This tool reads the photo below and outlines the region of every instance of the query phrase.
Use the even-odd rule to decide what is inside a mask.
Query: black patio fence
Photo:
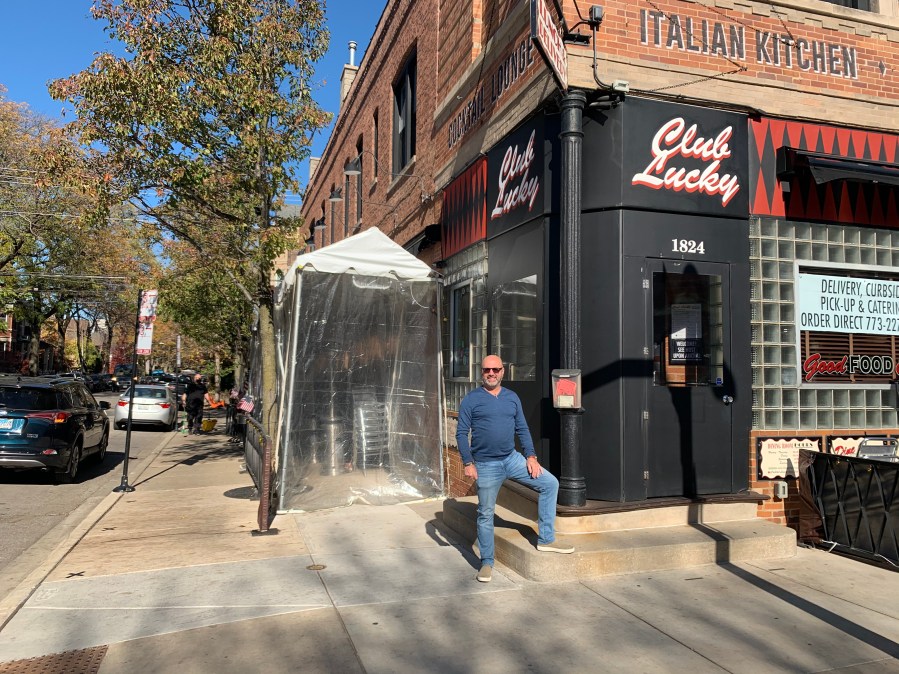
[[[799,459],[801,508],[799,534],[800,542],[817,545],[828,545],[843,552],[894,565],[899,569],[899,464],[882,461],[857,458],[805,450],[801,450]]]
[[[257,488],[259,495],[259,504],[257,516],[258,529],[253,534],[268,533],[277,533],[270,526],[275,515],[275,501],[273,493],[273,460],[271,439],[258,421],[247,415],[240,413],[238,417],[246,426],[244,453],[246,466]]]

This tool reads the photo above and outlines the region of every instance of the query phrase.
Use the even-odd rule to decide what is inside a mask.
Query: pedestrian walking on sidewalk
[[[204,404],[208,395],[208,389],[200,373],[194,375],[193,380],[186,385],[183,397],[183,405],[187,415],[187,425],[188,431],[192,434],[200,434],[202,426],[204,408]]]
[[[574,547],[555,542],[554,524],[559,483],[556,477],[543,468],[537,459],[532,439],[524,416],[520,399],[514,392],[501,386],[505,368],[499,356],[490,355],[482,360],[482,386],[467,394],[459,408],[456,438],[465,476],[476,480],[478,499],[477,531],[481,562],[477,580],[484,583],[491,580],[494,561],[494,512],[499,491],[505,479],[512,479],[533,489],[538,492],[538,528],[537,551],[567,554],[574,553]],[[514,440],[518,436],[524,455],[516,450]]]

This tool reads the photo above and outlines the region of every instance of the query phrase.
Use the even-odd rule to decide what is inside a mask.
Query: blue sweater
[[[481,386],[466,395],[459,408],[456,438],[458,448],[464,464],[473,460],[486,461],[503,459],[515,450],[514,438],[516,433],[526,456],[535,455],[533,442],[524,416],[520,399],[513,391],[502,387],[496,397]],[[469,445],[469,430],[472,437]]]

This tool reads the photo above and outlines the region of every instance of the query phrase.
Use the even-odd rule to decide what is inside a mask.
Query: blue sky
[[[66,121],[61,103],[52,100],[47,92],[46,82],[80,71],[90,64],[96,52],[115,51],[116,47],[103,32],[104,23],[90,18],[91,0],[43,0],[39,2],[10,1],[3,2],[3,23],[0,29],[0,82],[7,90],[5,96],[7,100],[27,103],[32,109],[46,116]],[[330,51],[318,64],[316,74],[318,85],[315,96],[325,110],[336,113],[339,106],[339,82],[343,65],[348,62],[348,41],[357,41],[356,65],[360,62],[387,0],[329,0],[326,6],[326,17],[331,34]],[[331,130],[327,129],[315,136],[312,156],[321,155]],[[308,177],[308,161],[299,172],[303,183]]]

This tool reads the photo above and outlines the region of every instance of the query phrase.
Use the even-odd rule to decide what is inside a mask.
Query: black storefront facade
[[[585,109],[583,125],[581,239],[582,438],[579,455],[588,500],[638,502],[656,498],[736,493],[749,487],[747,445],[752,417],[750,350],[748,146],[746,115],[632,97],[611,110]],[[559,414],[551,405],[550,372],[560,366],[560,208],[561,181],[558,114],[548,110],[531,117],[486,154],[486,188],[470,189],[470,168],[447,188],[447,194],[466,193],[465,216],[444,219],[444,241],[454,240],[454,254],[446,257],[450,272],[479,245],[487,255],[481,267],[485,332],[477,355],[498,352],[507,364],[506,382],[522,399],[541,461],[561,473]]]

